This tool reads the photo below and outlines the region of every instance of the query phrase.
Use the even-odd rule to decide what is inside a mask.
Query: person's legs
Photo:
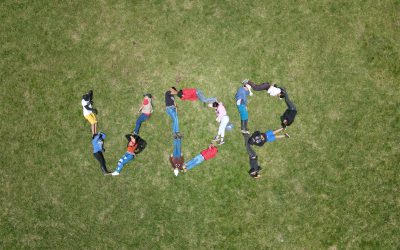
[[[273,131],[274,136],[275,135],[280,132],[283,131],[283,128],[278,128],[280,129],[276,129],[275,131]]]
[[[117,167],[115,171],[119,173],[121,172],[123,168],[129,161],[133,160],[135,156],[127,152],[126,152],[123,157],[122,156],[118,162],[118,163]]]
[[[243,134],[244,139],[245,141],[245,145],[248,155],[253,158],[256,157],[256,153],[254,151],[251,147],[251,146],[248,142],[250,136],[247,134]]]
[[[184,165],[186,165],[186,169],[189,170],[193,168],[201,163],[205,160],[203,156],[200,154],[199,154],[196,156],[188,162]]]
[[[166,111],[167,113],[171,118],[173,123],[172,125],[173,129],[173,133],[179,133],[179,123],[178,116],[176,110],[176,108],[174,107],[167,107]]]
[[[177,138],[175,138],[173,143],[174,145],[173,157],[176,158],[182,157],[181,156],[181,139]]]
[[[102,153],[103,152],[97,152],[95,153],[94,152],[95,159],[96,157],[97,161],[99,161],[101,169],[103,173],[104,174],[111,173],[107,170],[105,158],[104,157]]]
[[[296,110],[296,106],[294,104],[289,98],[287,93],[285,89],[284,91],[285,101],[287,106],[289,110]]]
[[[241,105],[237,105],[238,110],[240,115],[241,121],[241,129],[242,133],[248,133],[247,123],[248,121],[248,114],[246,105],[242,104]]]
[[[270,88],[271,84],[267,82],[265,83],[260,84],[258,85],[250,81],[246,84],[250,85],[253,90],[257,91],[268,90]]]
[[[228,125],[229,121],[229,117],[225,115],[225,116],[222,117],[219,127],[218,134],[220,136],[223,138],[224,138],[226,126]]]
[[[140,130],[141,124],[148,119],[148,116],[142,113],[137,119],[136,122],[135,126],[134,131],[135,134],[139,134]]]
[[[208,98],[204,96],[203,92],[201,90],[197,89],[196,88],[196,92],[197,96],[201,102],[208,103],[212,103],[217,101],[217,99],[213,97]]]

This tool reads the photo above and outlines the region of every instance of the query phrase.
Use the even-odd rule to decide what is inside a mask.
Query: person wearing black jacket
[[[286,127],[291,125],[294,121],[295,118],[297,114],[297,110],[296,107],[292,101],[290,100],[286,91],[284,88],[281,88],[282,92],[281,91],[280,97],[285,99],[285,100],[287,107],[286,111],[283,114],[280,118],[281,120],[281,124],[282,128],[286,129]]]

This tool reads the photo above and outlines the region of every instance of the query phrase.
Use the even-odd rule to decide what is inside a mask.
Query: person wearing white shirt
[[[95,114],[97,114],[97,110],[96,109],[92,107],[93,101],[93,92],[91,89],[89,92],[83,95],[81,103],[82,105],[84,118],[88,120],[91,125],[92,135],[97,134],[97,122]]]

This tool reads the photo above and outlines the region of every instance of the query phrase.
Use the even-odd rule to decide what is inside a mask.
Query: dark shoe
[[[261,175],[259,175],[258,171],[255,171],[250,173],[250,177],[255,178],[256,179],[261,177]]]
[[[174,134],[174,139],[182,139],[183,137],[183,135],[179,132],[178,132]]]

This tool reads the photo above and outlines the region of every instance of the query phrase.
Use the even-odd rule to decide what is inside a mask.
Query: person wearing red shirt
[[[126,137],[128,141],[127,145],[127,149],[126,153],[122,156],[118,162],[117,168],[115,170],[111,175],[114,176],[120,175],[120,173],[125,165],[129,162],[136,158],[136,154],[140,153],[145,147],[147,142],[137,135],[129,134],[124,137]]]
[[[142,123],[148,119],[153,111],[152,102],[152,95],[148,93],[149,94],[145,94],[144,97],[142,104],[139,110],[139,114],[140,112],[141,114],[136,121],[135,127],[133,133],[137,135],[139,134],[140,128]]]
[[[183,171],[186,172],[186,171],[191,169],[205,161],[213,158],[217,155],[218,151],[217,147],[212,144],[210,144],[208,148],[201,151],[200,154],[197,155],[192,159],[183,165]],[[178,171],[174,171],[175,175],[179,175],[176,173],[180,173]]]
[[[217,101],[217,99],[213,97],[209,98],[205,97],[202,91],[198,89],[194,88],[186,88],[178,91],[178,96],[181,100],[185,100],[194,101],[199,100],[204,103],[212,103]]]

